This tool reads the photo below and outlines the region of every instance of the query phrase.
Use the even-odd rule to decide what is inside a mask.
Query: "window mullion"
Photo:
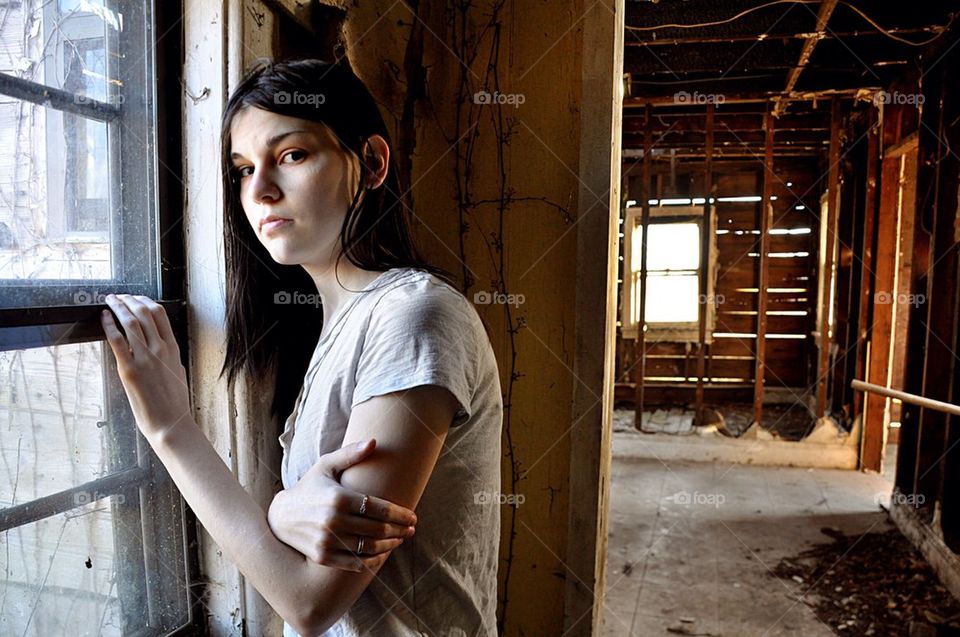
[[[132,485],[146,484],[150,478],[150,469],[142,467],[133,467],[81,485],[27,502],[0,510],[0,532],[35,522],[120,493]]]
[[[0,93],[17,99],[102,122],[112,122],[120,117],[121,112],[119,107],[111,104],[99,101],[67,91],[20,78],[0,72]]]
[[[107,39],[108,51],[120,48],[127,54],[107,57],[116,66],[124,117],[110,125],[111,196],[112,226],[118,230],[111,233],[115,279],[123,281],[137,281],[156,291],[159,271],[156,195],[155,90],[146,73],[147,67],[154,67],[148,35],[152,36],[153,30],[143,21],[128,21],[120,37]],[[121,0],[116,4],[119,14],[133,15],[142,10],[142,1]]]

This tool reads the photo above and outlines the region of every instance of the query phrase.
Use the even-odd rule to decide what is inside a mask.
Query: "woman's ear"
[[[370,189],[374,189],[382,185],[387,176],[389,167],[390,151],[389,147],[385,139],[379,135],[373,135],[367,139],[365,147],[365,152],[363,160],[369,172],[366,188]]]

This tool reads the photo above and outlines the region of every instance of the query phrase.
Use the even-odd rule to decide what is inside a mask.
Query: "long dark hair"
[[[303,267],[277,264],[257,238],[244,213],[239,196],[238,175],[231,162],[231,125],[237,114],[250,106],[283,115],[324,123],[338,140],[341,148],[359,159],[360,181],[340,231],[341,252],[335,265],[345,256],[354,265],[367,271],[381,271],[396,267],[414,267],[450,280],[446,273],[423,260],[412,242],[407,216],[409,208],[401,191],[389,135],[376,103],[363,83],[346,67],[312,58],[279,62],[260,62],[248,71],[228,101],[222,119],[221,142],[221,168],[224,199],[224,238],[226,274],[226,354],[221,372],[232,384],[242,369],[261,382],[274,375],[275,391],[271,409],[273,414],[286,416],[293,406],[322,327],[322,307],[305,304],[278,302],[278,296],[317,292],[314,283]],[[371,135],[383,136],[391,150],[387,175],[382,185],[374,189],[364,186],[370,171],[363,148]]]

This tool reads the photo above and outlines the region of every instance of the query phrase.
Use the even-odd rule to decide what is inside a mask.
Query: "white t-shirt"
[[[425,385],[445,386],[461,404],[416,511],[418,518],[416,535],[394,550],[380,571],[346,614],[326,633],[326,637],[430,635],[484,637],[496,634],[497,571],[500,530],[499,504],[502,406],[498,369],[491,344],[476,310],[464,296],[436,276],[411,268],[395,268],[382,274],[344,307],[336,322],[317,345],[295,407],[279,440],[283,448],[282,477],[284,488],[291,488],[321,455],[341,448],[352,407],[374,396]],[[283,637],[295,637],[295,631],[285,623]]]

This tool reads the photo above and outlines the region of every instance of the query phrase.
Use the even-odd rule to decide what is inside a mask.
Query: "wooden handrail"
[[[888,388],[859,380],[852,380],[851,387],[855,390],[876,393],[891,398],[895,398],[899,400],[926,408],[954,415],[960,416],[960,406],[919,396],[905,392]]]

